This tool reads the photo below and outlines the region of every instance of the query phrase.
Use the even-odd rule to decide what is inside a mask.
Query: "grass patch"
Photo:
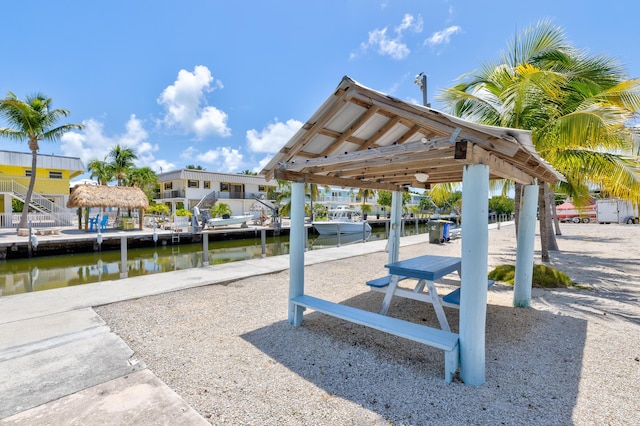
[[[532,286],[538,288],[565,288],[575,285],[567,274],[553,268],[540,264],[534,264],[533,269]],[[497,281],[503,282],[512,285],[514,284],[515,270],[515,265],[500,265],[488,274],[488,278]]]

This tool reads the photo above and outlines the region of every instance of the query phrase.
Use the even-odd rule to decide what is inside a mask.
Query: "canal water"
[[[0,296],[4,296],[120,279],[121,267],[121,256],[119,250],[98,252],[69,254],[54,256],[46,256],[27,259],[15,259],[0,261]],[[203,247],[201,243],[160,246],[149,248],[129,249],[127,257],[127,272],[129,277],[139,276],[199,267],[203,266]],[[210,242],[208,249],[208,261],[212,265],[262,257],[262,243],[259,234],[257,238]],[[267,237],[265,248],[266,257],[289,254],[289,236]],[[334,247],[338,244],[336,236],[318,236],[311,233],[308,242],[308,250],[314,250]],[[340,245],[362,243],[362,234],[341,235]],[[385,228],[374,228],[366,241],[386,239]],[[405,235],[416,235],[416,227],[407,223],[405,227]],[[428,233],[427,225],[420,225],[417,233]]]

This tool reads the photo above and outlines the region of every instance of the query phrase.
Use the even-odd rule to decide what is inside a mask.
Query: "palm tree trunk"
[[[32,150],[32,160],[31,175],[29,184],[24,203],[20,221],[17,230],[18,234],[20,229],[27,228],[28,222],[28,214],[34,187],[36,179],[37,155],[37,150]]]
[[[553,222],[555,230],[555,235],[562,235],[559,225],[559,220],[557,214],[556,204],[555,199],[555,192],[554,187],[550,187],[549,192],[549,202],[551,206],[551,210]]]
[[[555,205],[555,202],[551,203],[551,196],[548,183],[544,183],[545,196],[545,208],[544,212],[546,217],[546,227],[548,246],[547,245],[548,251],[557,251],[559,250],[555,236],[552,218],[552,210],[551,205]]]
[[[548,241],[548,233],[546,232],[547,226],[547,217],[545,213],[546,202],[545,193],[545,183],[539,185],[538,208],[539,223],[541,247],[541,260],[544,262],[549,262]]]
[[[515,183],[514,207],[514,212],[515,228],[516,236],[517,238],[518,227],[518,223],[520,211],[520,204],[522,188],[522,184],[518,183]]]

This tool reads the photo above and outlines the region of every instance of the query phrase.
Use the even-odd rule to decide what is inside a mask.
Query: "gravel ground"
[[[495,425],[499,424],[554,425],[616,425],[640,423],[640,329],[639,282],[640,227],[633,225],[564,224],[558,241],[561,251],[553,253],[552,265],[568,273],[582,287],[569,289],[536,290],[530,309],[512,308],[512,288],[498,283],[489,291],[486,338],[486,384],[474,388],[458,382],[444,384],[444,357],[442,351],[308,310],[302,327],[294,328],[287,323],[288,272],[255,277],[223,285],[214,285],[139,299],[95,308],[105,321],[124,339],[151,370],[213,424],[254,425]],[[379,309],[383,294],[368,291],[365,281],[385,274],[386,252],[306,267],[305,272],[306,293],[373,311]],[[515,238],[513,226],[490,231],[490,267],[515,261]],[[432,305],[395,297],[388,315],[438,327]],[[460,255],[461,240],[442,245],[420,244],[401,248],[401,259],[424,254]],[[445,308],[453,332],[457,331],[458,310]],[[444,293],[452,284],[439,285]]]

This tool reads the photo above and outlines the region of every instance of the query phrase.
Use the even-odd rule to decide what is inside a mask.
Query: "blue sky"
[[[194,0],[169,1],[155,0],[84,0],[48,1],[24,0],[2,3],[3,38],[0,68],[0,97],[11,91],[21,98],[39,91],[54,99],[54,106],[72,111],[66,122],[85,124],[84,130],[67,134],[60,143],[42,142],[40,153],[80,157],[86,165],[91,159],[102,159],[115,144],[133,147],[139,156],[137,167],[147,166],[161,173],[191,164],[222,172],[258,171],[334,90],[344,74],[369,87],[408,101],[422,103],[422,95],[413,78],[422,71],[428,75],[428,96],[433,108],[442,108],[435,95],[462,75],[497,57],[517,32],[546,18],[563,28],[574,46],[618,59],[630,77],[640,77],[640,25],[640,1],[632,0],[591,1],[539,0],[534,2],[453,0],[236,1]],[[1,149],[27,152],[27,145],[0,139]]]

